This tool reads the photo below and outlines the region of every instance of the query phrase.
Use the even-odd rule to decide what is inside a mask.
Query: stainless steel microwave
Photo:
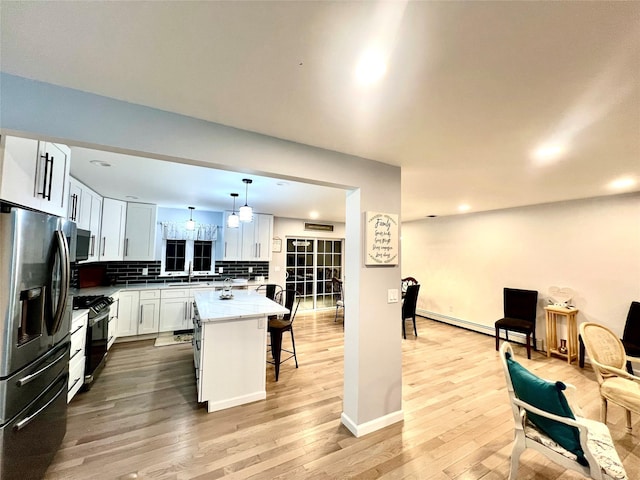
[[[76,236],[75,257],[77,262],[89,259],[91,239],[91,231],[78,228],[76,232]]]

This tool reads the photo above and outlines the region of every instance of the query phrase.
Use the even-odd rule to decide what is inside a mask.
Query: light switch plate
[[[223,267],[219,267],[218,269],[218,273],[221,274],[222,274],[224,270]]]
[[[253,273],[253,267],[248,267],[248,273]]]
[[[388,292],[388,303],[397,303],[398,301],[398,289],[389,289]]]
[[[143,267],[142,270],[142,274],[143,276],[147,276],[148,274],[148,267]]]

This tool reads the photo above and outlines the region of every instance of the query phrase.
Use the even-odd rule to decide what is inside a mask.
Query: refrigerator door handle
[[[33,373],[22,378],[16,382],[18,386],[23,386],[32,381],[50,368],[55,365],[64,358],[67,353],[65,349],[64,353],[47,365],[39,370]]]
[[[31,415],[25,418],[16,424],[14,428],[18,431],[22,430],[24,428],[33,420],[50,406],[54,402],[56,401],[61,394],[67,390],[67,382],[64,382],[61,387],[59,391],[55,394],[53,398]]]
[[[50,333],[52,335],[56,334],[59,330],[64,317],[64,312],[66,305],[67,298],[69,290],[70,272],[69,251],[65,236],[60,230],[56,230],[55,235],[58,253],[60,260],[60,265],[61,275],[60,282],[61,286],[60,293],[54,315]]]

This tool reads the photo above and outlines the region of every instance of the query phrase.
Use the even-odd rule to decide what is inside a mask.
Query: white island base
[[[268,316],[287,313],[288,309],[256,292],[239,290],[234,292],[234,298],[230,300],[219,299],[220,292],[195,293],[196,314],[194,318],[194,358],[199,402],[207,402],[208,413],[259,400],[266,399],[266,337]]]

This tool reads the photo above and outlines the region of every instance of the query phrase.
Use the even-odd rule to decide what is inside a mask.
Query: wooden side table
[[[546,340],[547,358],[553,354],[566,358],[570,365],[573,359],[578,359],[578,340],[576,316],[579,310],[575,308],[551,305],[544,307],[546,315]],[[566,353],[559,351],[559,342],[557,334],[557,322],[562,319],[566,319],[567,329],[567,349]]]

